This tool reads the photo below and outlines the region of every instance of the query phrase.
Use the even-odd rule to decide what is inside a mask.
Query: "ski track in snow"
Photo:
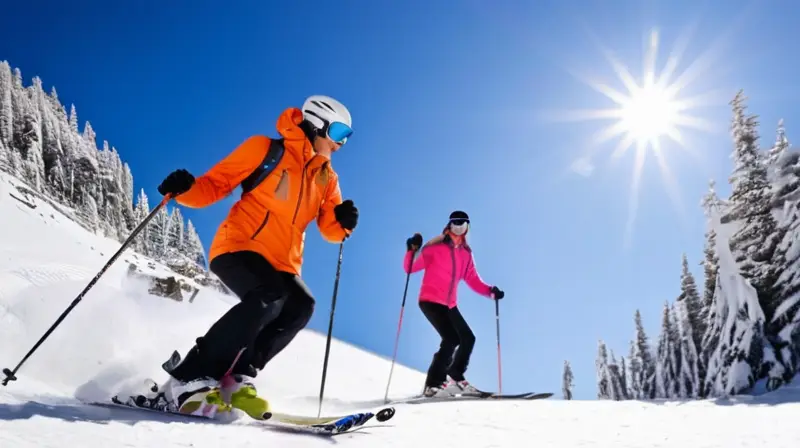
[[[397,414],[386,423],[372,421],[359,431],[328,438],[268,428],[245,417],[230,423],[206,422],[133,410],[100,408],[83,404],[77,399],[101,399],[116,391],[139,389],[144,379],[166,380],[160,365],[175,348],[184,354],[194,340],[235,301],[204,288],[191,305],[149,295],[143,283],[126,277],[124,259],[138,264],[146,272],[165,273],[165,267],[148,268],[146,258],[127,253],[110,269],[18,373],[19,380],[0,388],[0,448],[97,447],[328,447],[336,445],[351,447],[650,447],[795,447],[800,439],[800,384],[759,396],[700,402],[565,401],[554,398],[529,402],[484,402],[396,404]],[[15,191],[10,179],[0,172],[0,314],[0,367],[13,367],[118,248],[116,242],[90,234],[37,198],[35,211],[21,206],[7,194]],[[305,330],[255,381],[260,391],[279,412],[316,415],[325,336]],[[323,415],[381,407],[391,362],[335,339],[332,344]],[[425,374],[397,365],[394,372],[390,397],[401,398],[419,393]]]

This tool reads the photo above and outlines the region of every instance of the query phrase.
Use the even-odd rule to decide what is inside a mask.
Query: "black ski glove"
[[[503,298],[505,293],[496,286],[491,287],[491,292],[494,296],[494,300],[499,300]]]
[[[169,174],[161,183],[158,188],[159,193],[165,196],[168,194],[175,196],[182,194],[189,190],[195,182],[195,179],[193,175],[184,169],[179,169]]]
[[[357,225],[359,215],[358,208],[354,205],[353,201],[349,199],[334,207],[334,211],[335,217],[344,230],[353,230]]]
[[[410,238],[408,238],[406,242],[407,246],[407,251],[415,251],[421,246],[423,241],[421,233],[416,233]]]

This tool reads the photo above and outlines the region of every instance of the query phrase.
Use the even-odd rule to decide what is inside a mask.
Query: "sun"
[[[628,99],[620,106],[620,120],[625,132],[638,144],[657,144],[659,138],[666,135],[676,135],[679,131],[674,127],[679,116],[678,106],[675,98],[663,89],[653,84],[635,88]]]
[[[641,79],[636,79],[627,67],[616,59],[609,50],[603,50],[624,90],[612,87],[605,83],[589,79],[581,79],[589,86],[613,102],[613,107],[572,111],[563,116],[567,121],[612,120],[611,124],[604,127],[594,136],[592,150],[611,139],[618,138],[611,156],[612,160],[618,159],[634,148],[634,165],[630,187],[629,212],[625,234],[625,245],[628,245],[638,206],[639,186],[644,165],[649,155],[653,156],[657,162],[671,200],[682,215],[683,209],[675,181],[664,153],[668,143],[672,142],[685,151],[694,152],[685,145],[684,130],[690,128],[705,131],[714,131],[713,127],[708,120],[692,115],[690,111],[708,103],[708,92],[688,98],[681,95],[688,84],[698,76],[698,63],[704,62],[702,56],[676,78],[672,79],[678,65],[682,49],[670,54],[663,70],[657,74],[655,69],[659,37],[657,30],[652,30],[649,35],[648,46],[643,63],[644,68]],[[590,154],[585,154],[572,162],[571,170],[583,176],[590,176],[594,171],[594,164]]]

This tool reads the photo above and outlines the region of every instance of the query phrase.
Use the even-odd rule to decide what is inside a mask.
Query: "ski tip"
[[[381,409],[376,415],[376,420],[380,422],[384,422],[389,420],[390,419],[394,416],[396,411],[394,407],[386,407],[388,408]]]

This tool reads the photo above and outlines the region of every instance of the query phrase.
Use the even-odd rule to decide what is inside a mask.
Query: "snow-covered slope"
[[[794,446],[799,438],[800,388],[790,386],[758,398],[737,398],[738,402],[649,403],[545,400],[525,403],[479,402],[397,405],[397,415],[388,423],[331,440],[267,430],[244,419],[233,424],[187,421],[181,418],[84,406],[76,398],[102,398],[126,383],[138,384],[143,378],[165,379],[160,365],[174,348],[184,353],[209,324],[229,307],[233,299],[204,287],[192,304],[149,295],[144,284],[125,276],[125,262],[146,263],[142,258],[126,252],[20,370],[18,380],[0,388],[0,447],[200,447],[327,446],[334,442],[347,447],[482,447],[553,446],[677,447]],[[12,181],[0,172],[0,367],[13,367],[75,297],[120,244],[90,234],[43,201],[33,198],[34,209],[20,202]],[[306,330],[256,379],[260,390],[279,411],[316,414],[325,336]],[[386,360],[340,341],[333,341],[323,413],[371,408],[382,402],[390,364]],[[403,397],[420,392],[424,374],[397,365],[390,396]]]

